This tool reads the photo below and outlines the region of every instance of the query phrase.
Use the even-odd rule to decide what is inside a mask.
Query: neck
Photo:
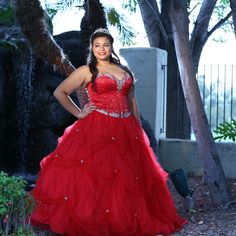
[[[107,66],[111,64],[111,61],[109,60],[98,60],[97,62],[97,66]]]

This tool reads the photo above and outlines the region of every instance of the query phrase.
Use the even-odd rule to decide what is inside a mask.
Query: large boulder
[[[1,168],[9,172],[23,171],[29,173],[37,173],[39,169],[39,162],[43,157],[55,148],[57,142],[57,138],[63,133],[65,127],[73,123],[75,119],[59,105],[53,96],[53,92],[58,85],[66,78],[54,71],[53,66],[49,65],[41,59],[33,56],[31,61],[24,61],[19,54],[20,47],[18,51],[7,51],[2,49],[2,53],[0,53],[0,104],[3,104],[0,108],[0,162]],[[71,31],[60,34],[54,37],[57,42],[62,48],[75,67],[77,67],[85,63],[86,56],[80,42],[80,31]],[[27,90],[19,91],[19,83],[25,83],[24,76],[18,73],[27,73],[27,71],[16,69],[19,65],[23,68],[34,68],[30,72],[32,77],[27,86],[30,88],[27,96]],[[23,99],[19,96],[30,97],[30,108],[19,110],[19,99]],[[24,119],[24,117],[30,117],[26,124],[18,119]],[[28,116],[23,116],[19,114],[22,112],[29,112]],[[32,63],[32,66],[24,65],[24,63]],[[28,140],[23,140],[24,145],[22,145],[21,137]],[[25,40],[24,47],[28,46]],[[26,127],[18,127],[22,124]],[[26,132],[23,137],[22,132]],[[25,54],[23,58],[28,57]],[[74,100],[77,100],[74,94]]]

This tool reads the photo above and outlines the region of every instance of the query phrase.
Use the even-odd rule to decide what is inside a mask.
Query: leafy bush
[[[11,25],[14,23],[14,11],[13,7],[10,7],[10,6],[6,8],[0,8],[0,24]]]
[[[0,174],[0,233],[1,236],[30,236],[34,235],[33,231],[29,223],[29,215],[31,214],[34,203],[33,199],[25,190],[27,182],[20,177],[8,176],[5,172],[1,171]]]
[[[234,143],[236,140],[236,120],[233,119],[229,122],[225,122],[218,125],[214,131],[214,134],[215,132],[217,136],[213,139],[221,141],[223,138],[223,140],[227,140],[228,139],[233,141]]]

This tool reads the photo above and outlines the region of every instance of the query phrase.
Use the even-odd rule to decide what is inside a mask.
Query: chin
[[[110,58],[108,57],[97,57],[97,59],[104,61],[110,61]]]

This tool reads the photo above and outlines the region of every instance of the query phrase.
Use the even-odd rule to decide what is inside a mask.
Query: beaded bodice
[[[133,84],[133,80],[131,76],[125,73],[122,79],[118,79],[112,75],[108,73],[101,73],[96,77],[95,84],[95,89],[93,89],[92,83],[88,83],[87,90],[90,102],[96,105],[96,110],[104,114],[115,117],[126,117],[130,116],[130,109],[127,96],[129,90]]]

